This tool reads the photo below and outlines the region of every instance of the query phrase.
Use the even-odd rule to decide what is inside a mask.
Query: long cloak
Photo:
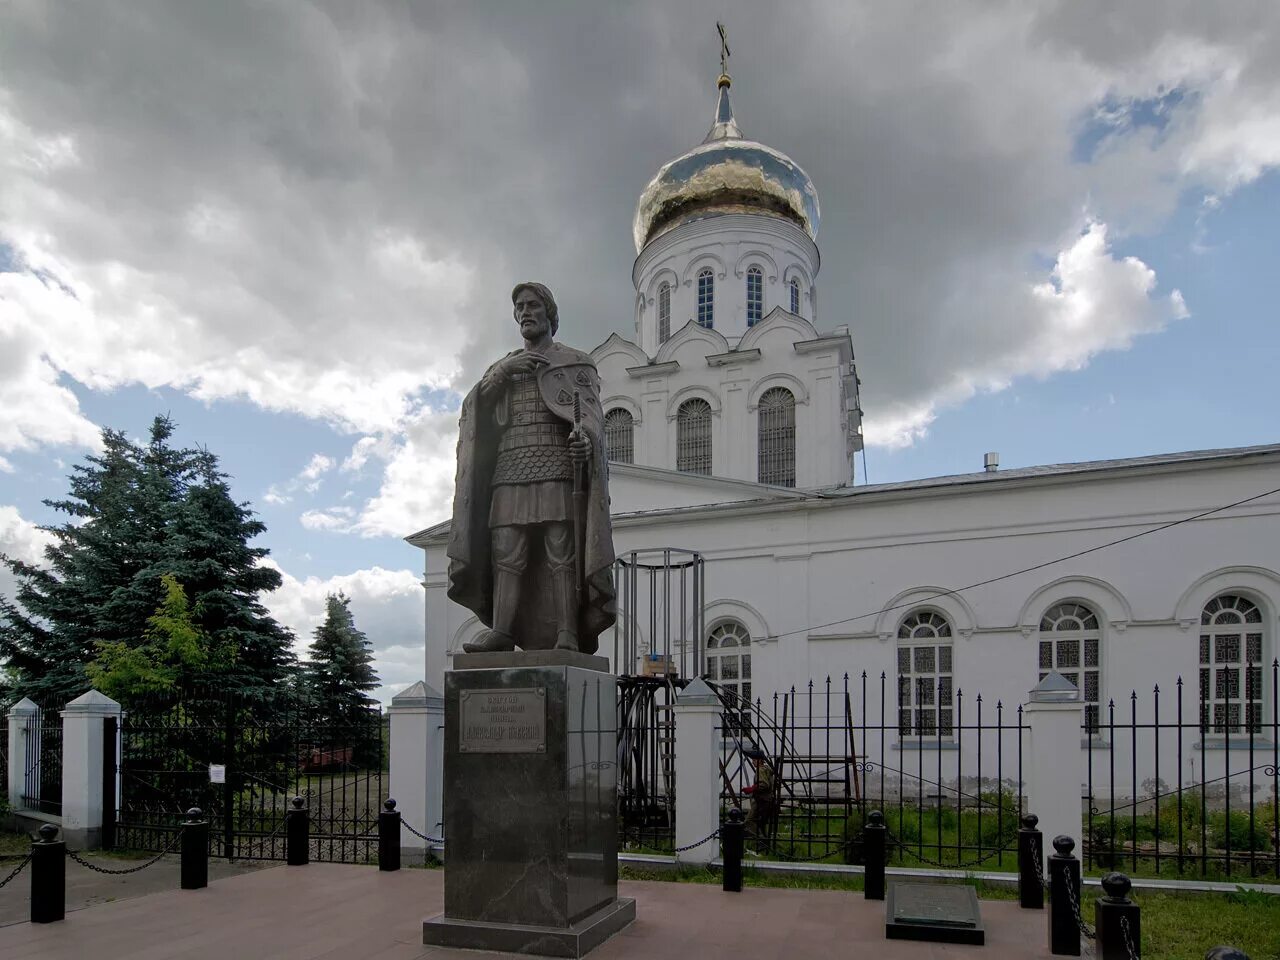
[[[538,369],[538,384],[542,399],[554,414],[573,424],[573,391],[580,393],[581,427],[591,439],[592,450],[585,474],[583,589],[579,609],[578,642],[581,652],[594,653],[598,647],[598,635],[616,622],[616,607],[612,573],[614,554],[609,511],[608,466],[598,371],[589,355],[559,343],[553,343],[544,354],[549,362]],[[465,398],[461,410],[452,523],[447,551],[450,599],[473,611],[482,624],[493,627],[493,580],[492,543],[489,521],[493,477],[500,434],[491,400],[482,400],[479,383]],[[521,650],[550,649],[556,642],[555,622],[536,598],[550,596],[549,570],[535,551],[521,586],[521,604],[531,615],[520,618],[515,639]]]

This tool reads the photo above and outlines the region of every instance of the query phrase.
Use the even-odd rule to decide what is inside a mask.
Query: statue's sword
[[[584,538],[586,494],[584,488],[584,464],[574,460],[573,494],[572,498],[575,569],[575,589],[577,616],[581,615],[582,598],[584,575]],[[581,436],[581,407],[579,390],[574,390],[573,397],[574,436]]]

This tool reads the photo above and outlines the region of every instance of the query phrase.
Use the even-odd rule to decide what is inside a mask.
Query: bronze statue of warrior
[[[463,648],[468,652],[557,649],[595,653],[599,634],[614,623],[616,613],[612,574],[614,556],[609,514],[608,473],[598,371],[589,355],[554,341],[559,314],[552,294],[543,284],[528,282],[515,286],[511,300],[525,345],[492,365],[466,397],[461,410],[453,516],[449,544],[449,598],[472,610],[489,629]]]

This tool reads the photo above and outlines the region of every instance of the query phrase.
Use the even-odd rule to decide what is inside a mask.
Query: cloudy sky
[[[157,412],[179,421],[179,441],[210,447],[269,526],[263,540],[286,581],[268,605],[305,640],[332,590],[343,589],[376,647],[388,694],[422,675],[420,555],[400,538],[448,515],[458,394],[513,340],[508,293],[515,279],[541,279],[557,291],[564,339],[585,349],[631,326],[631,218],[638,193],[661,164],[699,141],[712,120],[720,18],[729,27],[736,113],[745,133],[788,153],[814,178],[822,201],[820,326],[850,325],[863,386],[868,452],[857,473],[875,482],[978,470],[988,449],[1007,467],[1277,441],[1279,333],[1274,288],[1280,245],[1280,10],[1274,2],[869,2],[722,3],[256,2],[107,4],[10,0],[0,8],[0,552],[35,559],[68,471],[108,425],[140,436]]]

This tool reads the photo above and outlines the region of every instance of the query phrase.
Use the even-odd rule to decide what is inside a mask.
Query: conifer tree
[[[217,645],[196,623],[183,586],[169,573],[160,578],[166,595],[149,621],[144,643],[134,646],[118,641],[98,641],[96,658],[86,666],[86,672],[95,687],[131,709],[145,704],[146,699],[154,696],[169,697],[194,690],[198,692],[220,678],[226,677],[234,660],[234,650],[225,644]]]
[[[86,669],[104,648],[117,654],[148,644],[149,622],[168,595],[163,576],[171,574],[184,589],[192,624],[207,637],[211,648],[228,649],[235,655],[226,675],[208,679],[222,690],[252,691],[272,687],[290,668],[289,633],[267,615],[257,596],[280,585],[279,572],[257,564],[269,552],[248,542],[265,529],[246,505],[235,503],[214,455],[205,450],[173,447],[174,424],[166,417],[155,418],[147,445],[134,444],[121,431],[103,430],[103,452],[72,468],[68,497],[44,502],[70,519],[48,529],[57,539],[46,551],[44,566],[3,558],[19,583],[14,599],[0,598],[0,653],[14,677],[15,692],[43,702],[67,702],[91,685]]]
[[[337,727],[358,727],[369,723],[371,707],[377,702],[368,694],[379,685],[379,679],[374,670],[372,648],[365,634],[356,628],[349,606],[349,598],[340,593],[326,596],[326,618],[313,634],[313,641],[309,648],[310,657],[304,668],[314,710],[314,719],[320,723]]]

